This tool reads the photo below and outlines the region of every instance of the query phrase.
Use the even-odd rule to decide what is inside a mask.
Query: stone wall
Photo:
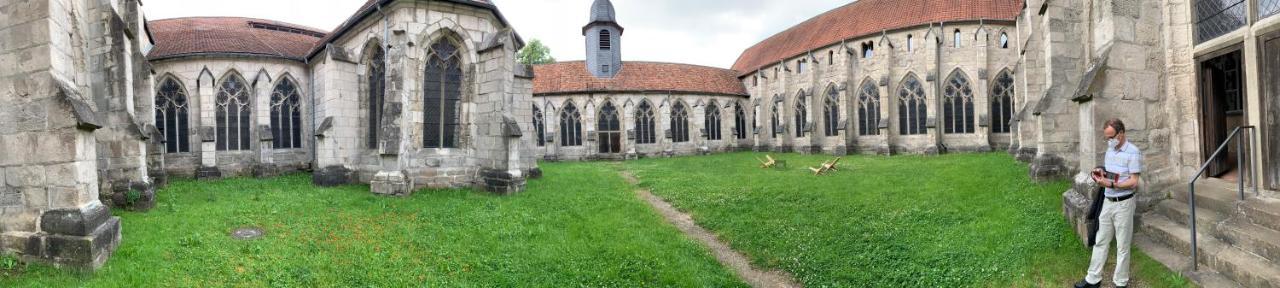
[[[150,90],[146,65],[141,65],[140,48],[150,44],[134,24],[141,18],[137,1],[21,0],[0,4],[0,92],[0,134],[0,173],[5,180],[0,190],[0,251],[19,255],[28,260],[85,268],[100,267],[120,242],[120,223],[98,199],[105,185],[127,185],[129,190],[148,186],[145,133],[148,106],[133,97]]]
[[[977,21],[964,21],[905,28],[848,40],[813,50],[812,54],[798,55],[742,77],[751,97],[751,104],[758,118],[759,129],[752,139],[756,150],[843,154],[848,153],[886,154],[891,153],[916,153],[929,154],[947,151],[988,151],[1011,147],[1015,133],[991,133],[990,93],[994,78],[1003,70],[1018,75],[1018,31],[1009,23]],[[943,133],[942,84],[954,73],[965,75],[973,92],[975,133]],[[924,88],[927,106],[927,132],[919,135],[899,135],[898,92],[908,75],[916,78]],[[864,85],[874,85],[880,99],[880,124],[875,135],[859,135],[857,104],[858,93]],[[825,94],[833,88],[839,95],[841,122],[845,123],[837,136],[828,138],[823,132],[822,110]],[[795,102],[801,94],[806,95],[808,133],[799,138],[795,132]],[[778,107],[785,132],[774,138],[771,132],[771,113],[774,106]],[[863,44],[871,45],[874,50],[872,57],[864,57]],[[1014,107],[1022,107],[1023,98],[1015,96]],[[959,46],[955,43],[954,34],[957,29],[961,34]],[[1002,33],[1008,37],[1007,46],[1000,43]],[[797,66],[801,59],[806,62],[804,71]]]

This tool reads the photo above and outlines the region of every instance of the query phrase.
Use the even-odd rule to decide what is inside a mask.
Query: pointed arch
[[[676,143],[689,142],[688,107],[683,100],[676,100],[672,106],[670,116],[670,129],[672,136],[672,141]]]
[[[806,132],[808,132],[808,106],[807,108],[808,101],[807,97],[808,95],[802,88],[798,93],[793,104],[794,104],[794,115],[795,137],[806,137]]]
[[[840,127],[839,91],[835,87],[834,82],[827,87],[823,103],[823,124],[824,136],[838,136]]]
[[[860,87],[856,106],[858,117],[859,135],[863,136],[880,135],[879,129],[881,116],[880,109],[880,93],[875,81],[870,78],[866,78],[862,83]]]
[[[270,107],[271,128],[273,137],[273,149],[292,149],[303,148],[302,139],[302,108],[298,82],[288,73],[282,75],[272,89]]]
[[[899,85],[898,96],[899,135],[919,135],[927,133],[926,123],[927,119],[927,100],[924,88],[916,74],[912,72],[905,76]]]
[[[992,133],[1010,133],[1013,110],[1015,100],[1013,96],[1015,91],[1014,79],[1011,71],[1007,67],[998,73],[992,84],[991,91],[991,107],[990,109]]]
[[[216,145],[217,151],[227,151],[246,150],[250,149],[251,130],[251,89],[245,80],[238,72],[231,70],[226,73],[217,84],[215,97]]]
[[[635,111],[634,122],[635,120],[636,140],[638,144],[651,144],[656,143],[655,120],[654,105],[647,99],[642,99],[639,105]]]
[[[190,145],[190,125],[189,121],[190,103],[186,88],[176,76],[168,73],[160,77],[159,83],[156,87],[155,108],[155,125],[164,137],[164,148],[166,153],[180,153],[191,152]]]
[[[720,108],[718,104],[715,100],[711,100],[705,107],[704,114],[704,127],[705,131],[704,136],[709,140],[722,140],[721,121],[721,117]]]
[[[582,132],[581,113],[575,104],[571,100],[567,100],[560,112],[560,126],[561,146],[582,146]]]
[[[386,54],[378,39],[371,39],[366,45],[363,62],[366,69],[364,82],[366,110],[367,119],[365,141],[366,148],[377,149],[381,127],[381,120],[386,90]]]
[[[779,138],[779,134],[783,133],[783,128],[781,120],[782,116],[780,112],[779,106],[781,106],[783,102],[779,100],[775,102],[771,105],[771,133],[773,138]],[[775,95],[775,98],[780,98],[780,95]]]
[[[536,144],[540,147],[545,146],[546,142],[545,135],[545,117],[542,111],[539,107],[535,102],[532,106],[533,120],[533,124],[536,134]]]
[[[746,123],[747,124],[745,112],[741,101],[736,101],[733,103],[735,127],[734,133],[735,132],[736,139],[745,139],[747,135]]]
[[[599,152],[607,154],[621,153],[622,145],[622,127],[620,113],[618,109],[611,100],[606,98],[602,102],[596,115],[597,121],[596,133],[598,133],[599,143]]]
[[[947,78],[944,84],[942,106],[943,104],[943,132],[949,134],[963,134],[974,133],[975,129],[974,121],[974,99],[969,77],[960,68],[956,68]]]
[[[467,52],[460,49],[461,45],[456,41],[456,37],[442,36],[430,44],[427,50],[423,77],[424,127],[424,148],[459,148],[461,129],[462,98],[463,83],[462,54]]]

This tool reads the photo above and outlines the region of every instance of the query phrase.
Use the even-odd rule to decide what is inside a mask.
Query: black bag
[[[1104,191],[1106,190],[1102,187],[1096,187],[1094,190],[1094,196],[1089,211],[1086,215],[1086,221],[1088,221],[1088,229],[1087,246],[1092,247],[1096,245],[1096,239],[1100,225],[1099,218],[1105,198]]]
[[[1086,221],[1088,221],[1088,237],[1087,241],[1088,247],[1092,247],[1097,243],[1096,239],[1100,225],[1099,219],[1105,198],[1105,188],[1100,186],[1094,188],[1093,194],[1094,196],[1088,212],[1086,215]],[[1096,169],[1100,169],[1104,172],[1104,177],[1112,179],[1114,181],[1118,180],[1119,176],[1115,173],[1107,172],[1105,167],[1100,166]]]

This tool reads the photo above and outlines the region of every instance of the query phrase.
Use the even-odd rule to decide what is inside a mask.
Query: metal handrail
[[[1195,194],[1195,182],[1200,179],[1210,166],[1225,150],[1232,140],[1237,140],[1240,131],[1247,129],[1251,132],[1249,139],[1250,148],[1252,150],[1254,137],[1257,131],[1255,126],[1239,126],[1234,129],[1217,149],[1205,162],[1199,170],[1189,181],[1188,203],[1189,205],[1189,218],[1191,247],[1190,251],[1191,257],[1192,271],[1198,270],[1197,240]],[[1243,141],[1236,141],[1237,147],[1237,170],[1240,174],[1237,178],[1239,192],[1241,201],[1245,200],[1244,183],[1245,176],[1243,152]],[[1250,155],[1250,165],[1253,165],[1254,155],[1251,150]],[[1257,191],[1256,181],[1251,181],[1251,186]],[[1252,180],[1254,177],[1248,177]]]

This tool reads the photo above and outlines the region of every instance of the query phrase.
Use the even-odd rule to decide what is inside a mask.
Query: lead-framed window
[[[191,152],[190,145],[189,100],[185,90],[179,82],[172,78],[165,78],[157,90],[155,109],[156,125],[158,129],[165,138],[165,153],[178,153]]]

